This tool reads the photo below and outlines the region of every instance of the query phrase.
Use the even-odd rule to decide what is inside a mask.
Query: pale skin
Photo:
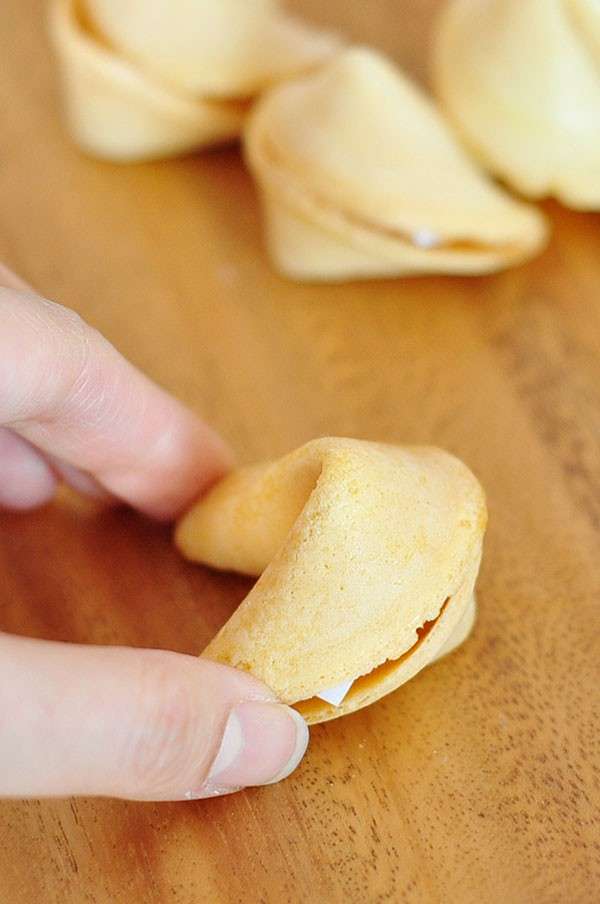
[[[156,650],[74,645],[0,635],[0,795],[16,797],[75,795],[100,795],[147,800],[195,799],[280,780],[296,767],[306,748],[309,734],[302,719],[291,709],[278,703],[270,689],[249,675],[196,657]],[[156,519],[173,520],[230,467],[232,457],[224,442],[209,426],[129,364],[106,340],[70,310],[40,297],[14,274],[0,264],[0,508],[26,511],[50,503],[61,481],[107,505],[123,502]]]

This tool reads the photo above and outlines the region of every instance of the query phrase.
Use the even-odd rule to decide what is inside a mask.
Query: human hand
[[[0,796],[105,795],[144,800],[187,799],[210,796],[283,779],[300,761],[309,739],[306,724],[295,711],[278,703],[270,690],[248,674],[195,657],[161,651],[54,643],[0,635]],[[192,413],[136,370],[103,338],[69,310],[38,297],[14,275],[0,266],[0,508],[30,509],[50,500],[60,479],[97,498],[121,500],[154,517],[167,520],[176,516],[229,467],[229,454],[221,439]]]

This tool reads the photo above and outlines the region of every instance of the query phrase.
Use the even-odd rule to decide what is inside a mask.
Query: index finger
[[[153,517],[169,519],[181,512],[230,466],[230,454],[222,439],[193,413],[137,370],[101,335],[70,310],[34,295],[15,275],[1,267],[0,274],[0,386],[0,424],[10,428],[46,452],[92,474],[106,490]]]

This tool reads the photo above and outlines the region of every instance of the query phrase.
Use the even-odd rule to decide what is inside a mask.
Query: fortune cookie
[[[274,0],[95,0],[52,0],[50,25],[61,72],[70,129],[77,143],[95,156],[123,162],[163,157],[232,140],[239,135],[253,93],[281,78],[299,73],[319,63],[337,47],[336,38],[305,27],[281,12]]]
[[[276,82],[293,76],[322,62],[338,45],[338,40],[331,34],[306,26],[282,10],[278,0],[116,0],[85,0],[97,28],[121,54],[132,59],[143,69],[152,72],[166,83],[193,96],[204,96],[226,98],[249,98]]]
[[[323,67],[296,80],[278,85],[261,97],[250,116],[245,131],[246,156],[264,197],[268,244],[275,266],[284,274],[296,279],[329,280],[435,272],[472,274],[495,270],[521,261],[539,251],[546,239],[546,223],[538,211],[511,198],[476,168],[454,138],[436,108],[418,88],[381,55],[367,49],[355,48],[340,52]]]
[[[574,208],[600,209],[600,2],[592,0],[453,0],[444,11],[437,30],[433,59],[433,74],[436,91],[445,112],[474,154],[493,173],[524,194],[536,198],[552,195]]]
[[[240,468],[223,479],[177,524],[176,544],[188,559],[258,577],[256,584],[204,652],[203,656],[247,671],[266,682],[284,702],[295,705],[309,723],[322,722],[367,706],[404,683],[426,666],[462,642],[472,627],[475,611],[474,585],[479,568],[487,510],[481,486],[466,466],[451,455],[435,448],[401,447],[348,439],[326,438],[315,440],[277,461]]]

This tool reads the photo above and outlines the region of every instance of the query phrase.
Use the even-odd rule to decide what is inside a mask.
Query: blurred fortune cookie
[[[216,485],[178,524],[175,543],[187,558],[215,567],[261,577],[202,655],[247,671],[266,682],[286,704],[294,704],[309,723],[322,722],[367,706],[406,682],[427,665],[459,645],[469,633],[475,617],[474,587],[480,563],[486,520],[485,498],[479,483],[463,463],[439,449],[394,446],[349,439],[325,438],[312,441],[277,461],[239,468]]]
[[[276,268],[291,278],[316,281],[426,273],[474,274],[497,270],[530,258],[542,248],[548,236],[544,218],[537,210],[510,197],[477,169],[452,135],[437,109],[421,90],[380,54],[363,47],[343,50],[315,72],[277,86],[261,97],[248,120],[245,133],[246,157],[262,191],[267,225],[267,244]]]
[[[93,0],[51,0],[51,32],[62,74],[69,126],[77,143],[93,155],[118,161],[132,161],[162,157],[231,140],[238,135],[253,96],[265,87],[318,65],[332,53],[338,42],[332,35],[309,28],[283,12],[273,0]]]
[[[600,2],[594,0],[452,0],[442,15],[432,58],[435,88],[446,113],[477,158],[490,170],[523,194],[536,198],[552,195],[574,208],[600,209]]]

